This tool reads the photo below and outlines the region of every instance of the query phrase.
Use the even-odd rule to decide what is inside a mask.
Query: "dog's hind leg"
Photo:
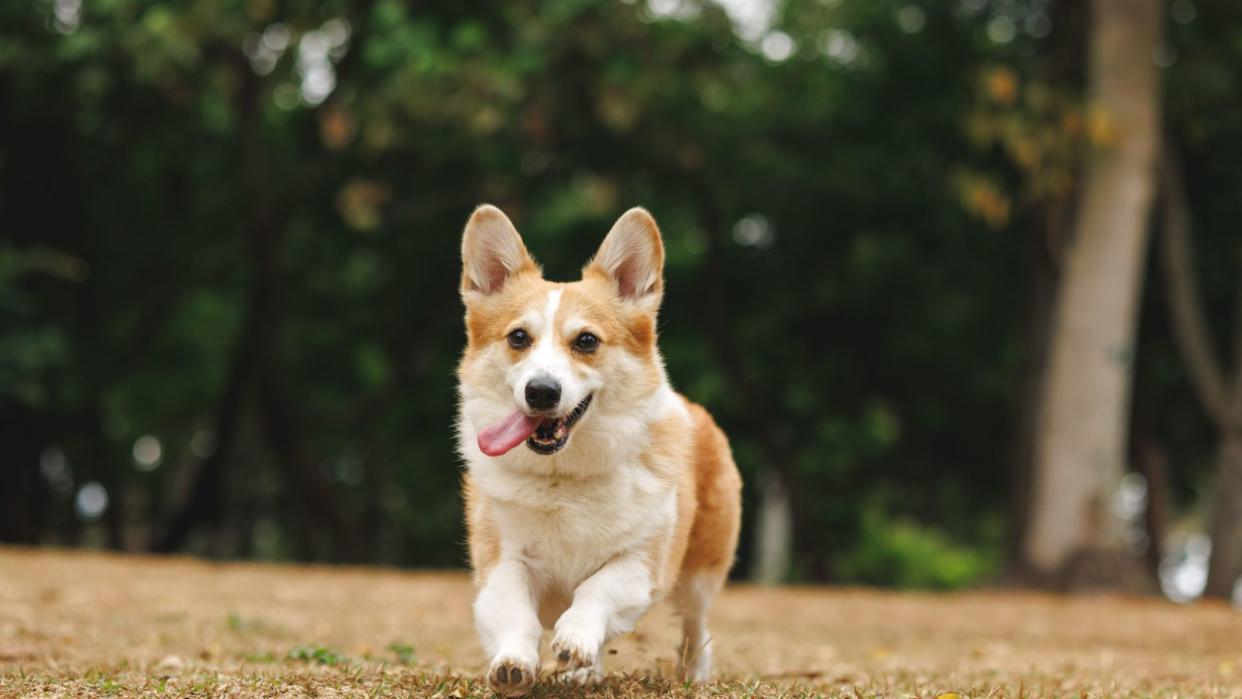
[[[711,604],[724,583],[724,575],[715,571],[697,571],[683,579],[676,591],[675,604],[682,617],[683,637],[678,653],[678,676],[681,681],[704,682],[710,679],[712,662],[712,636],[707,623]]]
[[[683,618],[683,641],[679,653],[679,675],[684,681],[705,682],[711,677],[713,637],[708,627],[708,615],[713,601],[724,585],[736,552],[740,522],[740,478],[723,434],[701,407],[690,404],[690,410],[696,421],[694,466],[696,490],[695,518],[689,534],[685,556],[680,569],[674,600]]]

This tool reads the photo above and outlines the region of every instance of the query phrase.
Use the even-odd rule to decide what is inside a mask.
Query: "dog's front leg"
[[[651,575],[646,563],[635,556],[622,556],[611,561],[575,589],[571,606],[556,622],[552,648],[565,679],[579,683],[598,682],[602,677],[601,649],[607,641],[632,629],[639,618],[652,602]]]
[[[507,697],[521,697],[531,689],[537,677],[539,665],[539,646],[542,630],[536,611],[535,594],[526,565],[518,559],[502,559],[490,572],[475,601],[474,610],[476,626],[486,650],[492,658],[487,677],[489,683],[496,692]]]

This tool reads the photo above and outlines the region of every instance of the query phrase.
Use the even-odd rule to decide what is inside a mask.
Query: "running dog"
[[[540,641],[545,628],[553,631],[551,647],[561,680],[584,684],[602,680],[602,646],[630,629],[653,602],[670,597],[682,616],[684,635],[678,671],[685,680],[702,681],[710,676],[712,641],[707,625],[709,606],[724,584],[735,555],[739,531],[741,481],[726,438],[707,411],[672,389],[657,347],[657,315],[663,292],[664,245],[656,222],[645,209],[633,208],[618,219],[577,282],[547,282],[511,221],[499,209],[485,204],[474,211],[463,230],[461,291],[468,342],[459,366],[459,449],[467,467],[463,482],[470,557],[478,593],[473,607],[477,629],[491,660],[486,679],[499,694],[513,698],[528,693],[540,673]]]

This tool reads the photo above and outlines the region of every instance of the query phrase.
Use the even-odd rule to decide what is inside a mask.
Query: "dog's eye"
[[[510,346],[515,349],[524,349],[530,346],[531,342],[531,338],[524,330],[519,328],[512,331],[508,334],[507,339]]]
[[[594,352],[600,342],[596,336],[588,332],[584,332],[575,339],[572,347],[579,352],[588,353]]]

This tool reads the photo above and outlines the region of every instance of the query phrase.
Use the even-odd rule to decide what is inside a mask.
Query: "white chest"
[[[499,468],[475,468],[472,473],[482,493],[488,497],[499,530],[503,555],[519,555],[537,576],[550,586],[571,589],[620,553],[650,545],[654,539],[671,533],[676,517],[676,493],[673,485],[657,478],[644,468],[636,465],[620,465],[608,474],[584,479],[546,477],[514,472]]]

